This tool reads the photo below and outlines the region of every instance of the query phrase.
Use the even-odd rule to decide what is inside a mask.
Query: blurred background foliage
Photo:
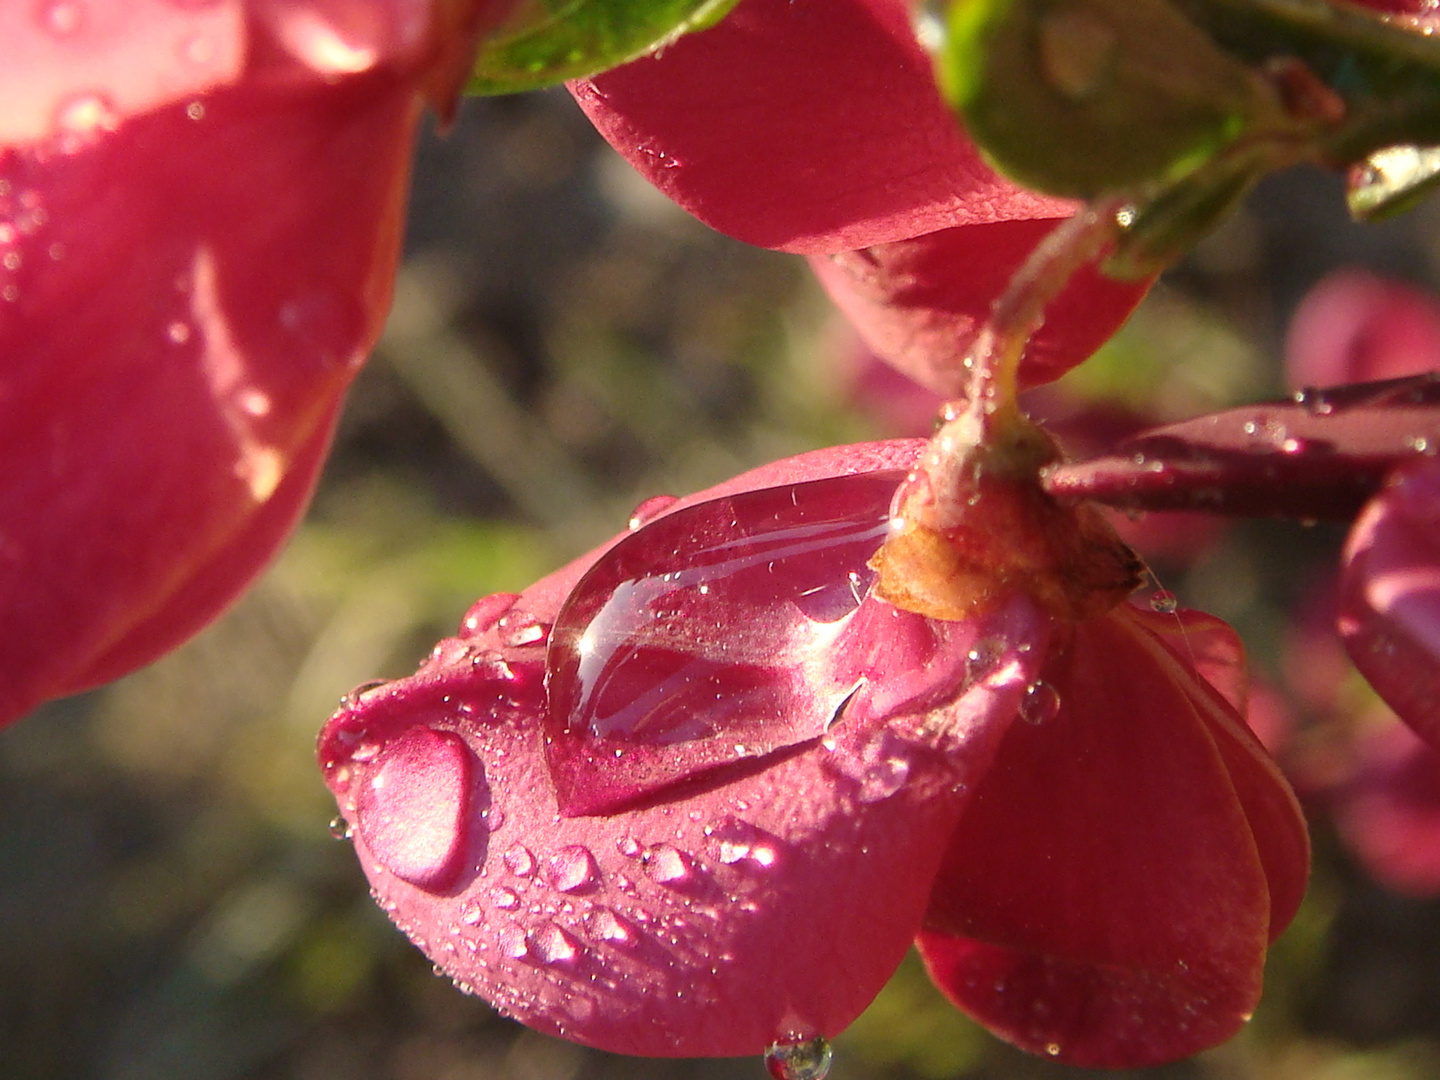
[[[698,489],[752,465],[817,446],[928,428],[927,403],[866,363],[797,259],[730,242],[675,210],[604,147],[562,92],[467,102],[449,136],[422,140],[405,263],[387,336],[353,391],[330,465],[307,521],[279,562],[226,618],[172,657],[104,690],[54,704],[0,735],[0,1079],[13,1080],[573,1080],[762,1077],[760,1061],[645,1061],[605,1055],[531,1034],[451,988],[373,906],[349,847],[326,829],[335,810],[313,763],[313,736],[342,693],[364,680],[405,675],[480,594],[517,589],[619,529],[641,498]],[[1333,267],[1360,264],[1433,288],[1440,270],[1440,214],[1433,205],[1383,227],[1349,225],[1337,179],[1299,172],[1266,182],[1242,213],[1170,274],[1119,338],[1035,407],[1057,414],[1097,396],[1164,419],[1282,392],[1277,368],[1284,328],[1299,297]],[[1211,1080],[1419,1080],[1440,1075],[1440,902],[1387,892],[1344,855],[1323,812],[1315,814],[1316,878],[1303,914],[1274,951],[1265,1004],[1243,1036],[1199,1058],[1142,1075]],[[1217,529],[1177,558],[1151,558],[1165,588],[1238,624],[1259,670],[1283,696],[1290,616],[1333,564],[1341,531],[1262,522]],[[941,1001],[913,958],[837,1047],[835,1080],[1052,1080],[1086,1074],[1023,1056],[990,1038]]]

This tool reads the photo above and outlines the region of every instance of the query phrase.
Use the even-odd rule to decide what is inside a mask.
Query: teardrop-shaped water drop
[[[643,501],[635,507],[630,516],[628,523],[628,528],[633,531],[650,522],[665,510],[669,508],[679,501],[677,497],[670,495],[657,495]]]
[[[778,1040],[767,1049],[764,1058],[765,1064],[773,1080],[825,1080],[829,1073],[832,1061],[832,1048],[827,1040],[819,1036],[811,1038],[786,1038]]]
[[[547,655],[547,757],[564,813],[602,812],[713,768],[817,738],[856,682],[837,678],[834,644],[874,578],[866,563],[886,537],[890,498],[904,473],[892,470],[762,489],[696,504],[659,518],[622,539],[594,564],[570,594],[557,619]]]
[[[470,807],[473,759],[462,738],[454,733],[415,727],[389,742],[376,758],[356,800],[356,830],[373,856],[398,878],[429,891],[441,891],[452,883],[462,867],[471,822]]]

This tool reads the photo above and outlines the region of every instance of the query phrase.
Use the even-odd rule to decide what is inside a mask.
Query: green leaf
[[[551,86],[567,80],[586,77],[620,65],[666,45],[683,35],[716,24],[739,0],[519,0],[509,19],[487,37],[481,48],[467,93],[478,95],[504,94]]]
[[[1089,198],[1184,176],[1249,129],[1284,122],[1283,108],[1270,84],[1214,42],[1166,0],[958,0],[949,6],[944,44],[939,59],[941,86],[964,117],[967,130],[1001,171],[1025,185],[1056,195]]]

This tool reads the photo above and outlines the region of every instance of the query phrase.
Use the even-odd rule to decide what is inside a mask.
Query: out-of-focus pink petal
[[[966,811],[939,874],[919,946],[935,980],[950,997],[988,1027],[1026,1049],[1090,1067],[1135,1067],[1179,1058],[1224,1040],[1245,1022],[1258,999],[1266,943],[1292,913],[1309,862],[1303,823],[1288,790],[1218,693],[1203,683],[1151,629],[1148,615],[1124,604],[1112,614],[1077,626],[1070,647],[1050,661],[1042,675],[1060,693],[1060,712],[1040,726],[1013,725]]]
[[[1397,469],[1383,490],[1368,505],[1352,529],[1343,554],[1338,625],[1348,651],[1357,668],[1392,709],[1432,745],[1440,745],[1440,583],[1440,462],[1427,457]]]
[[[1055,220],[1039,219],[1002,221],[942,229],[925,235],[809,259],[818,278],[873,351],[927,387],[951,399],[963,394],[967,373],[962,360],[995,300]],[[1088,267],[1073,278],[1048,311],[1046,322],[1029,345],[1019,370],[1022,388],[1052,381],[1092,354],[1125,320],[1148,289],[1149,282],[1117,282]]]
[[[1411,286],[1359,270],[1343,270],[1330,275],[1308,293],[1297,310],[1288,330],[1285,351],[1286,378],[1293,390],[1400,377],[1440,368],[1440,307],[1432,296]]]
[[[1358,759],[1354,775],[1344,787],[1330,796],[1331,813],[1340,837],[1377,881],[1397,891],[1418,896],[1440,895],[1440,756],[1406,726],[1392,722],[1370,733],[1354,748]]]
[[[0,459],[0,604],[8,614],[0,641],[0,719],[11,720],[47,698],[69,693],[156,657],[217,613],[277,547],[307,498],[341,395],[377,334],[388,303],[418,102],[409,82],[390,71],[377,71],[340,81],[240,83],[124,121],[79,141],[0,150]]]
[[[776,1038],[836,1034],[869,1002],[903,956],[928,900],[930,880],[974,778],[983,772],[1046,648],[1049,621],[1020,598],[971,631],[993,637],[982,674],[956,701],[920,716],[847,715],[826,735],[720,770],[619,813],[566,816],[558,804],[541,737],[545,701],[543,629],[601,548],[516,597],[482,601],[467,619],[464,638],[447,640],[416,676],[358,696],[335,716],[322,734],[319,755],[373,887],[398,924],[461,985],[533,1027],[618,1052],[647,1055],[756,1054]],[[920,444],[909,442],[842,448],[776,464],[676,504],[669,513],[754,486],[791,483],[912,462]],[[455,817],[432,796],[436,787],[461,790]],[[402,824],[413,816],[421,825],[408,840]]]
[[[681,39],[663,51],[570,87],[599,132],[649,180],[690,213],[722,232],[757,245],[808,254],[849,250],[960,225],[1068,216],[1074,205],[1022,191],[995,175],[960,131],[936,88],[930,59],[914,38],[910,0],[827,0],[822,4],[774,0],[743,0],[717,27]]]

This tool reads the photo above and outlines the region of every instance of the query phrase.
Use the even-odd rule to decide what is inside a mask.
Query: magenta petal
[[[1383,490],[1371,501],[1353,528],[1343,556],[1338,625],[1348,651],[1357,668],[1395,712],[1432,745],[1440,745],[1440,607],[1440,462],[1426,458],[1397,470]]]
[[[599,132],[649,180],[689,212],[720,231],[757,245],[806,254],[849,250],[951,226],[1022,218],[1067,216],[1073,205],[1024,192],[996,176],[960,132],[936,87],[929,58],[914,37],[909,0],[827,0],[820,4],[775,0],[743,0],[717,27],[683,38],[663,51],[570,87]]]
[[[905,714],[903,694],[883,716],[880,704],[845,715],[824,738],[676,789],[626,812],[571,817],[561,814],[542,742],[544,652],[528,627],[545,627],[598,551],[520,595],[475,606],[464,638],[447,640],[416,676],[360,695],[332,719],[321,736],[320,755],[328,783],[355,831],[356,851],[378,898],[399,924],[459,984],[533,1027],[617,1052],[664,1056],[754,1054],[780,1036],[834,1035],[862,1010],[895,968],[918,927],[938,860],[974,779],[983,773],[1045,651],[1049,622],[1020,598],[968,631],[985,663],[959,697]],[[784,462],[677,504],[676,512],[756,484],[774,487],[860,467],[892,468],[912,458],[918,443],[845,448]],[[468,812],[454,819],[413,785],[394,805],[415,799],[422,825],[409,835],[399,824],[370,825],[375,776],[435,774],[445,789],[467,791]],[[463,783],[456,744],[463,743],[471,771]]]
[[[418,102],[410,84],[394,72],[377,70],[336,82],[319,78],[246,81],[93,131],[73,145],[0,149],[0,456],[0,606],[8,616],[0,638],[0,722],[152,660],[218,614],[272,555],[305,505],[345,389],[380,328],[388,302]]]
[[[874,353],[946,398],[963,396],[967,372],[961,363],[990,307],[1037,244],[1059,223],[1049,216],[946,228],[919,236],[809,260],[818,278]],[[1028,345],[1019,373],[1023,387],[1052,381],[1092,354],[1125,320],[1148,289],[1150,282],[1117,282],[1088,267],[1079,272],[1048,309],[1045,323]]]
[[[1440,309],[1432,296],[1412,286],[1357,270],[1344,270],[1329,275],[1308,293],[1297,309],[1286,336],[1285,361],[1287,382],[1296,390],[1413,375],[1440,367]]]

